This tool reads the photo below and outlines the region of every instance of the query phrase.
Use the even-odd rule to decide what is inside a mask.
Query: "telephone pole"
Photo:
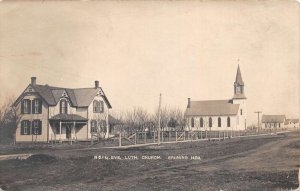
[[[259,129],[259,117],[260,113],[263,113],[261,111],[257,111],[253,113],[257,113],[258,115],[258,125],[257,132]]]
[[[158,131],[157,129],[158,133],[158,145],[160,145],[160,137],[161,123],[161,95],[160,93],[159,101],[158,116]]]

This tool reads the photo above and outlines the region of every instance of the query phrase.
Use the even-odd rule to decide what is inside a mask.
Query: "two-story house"
[[[45,85],[38,85],[36,82],[36,77],[32,77],[31,82],[17,99],[13,105],[17,111],[18,121],[16,131],[16,142],[28,142],[32,141],[41,142],[47,142],[55,140],[60,140],[62,141],[71,139],[76,140],[87,140],[91,139],[92,134],[98,132],[99,136],[108,137],[109,135],[109,111],[112,107],[101,87],[99,85],[99,81],[95,81],[95,86],[90,88],[80,88],[76,89],[56,87]]]

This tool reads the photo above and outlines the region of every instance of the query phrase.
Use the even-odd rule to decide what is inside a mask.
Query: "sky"
[[[40,1],[26,1],[0,2],[0,104],[12,97],[18,97],[30,82],[30,76],[37,76],[37,83],[69,88],[92,87],[97,79],[112,105],[114,111],[123,111],[139,105],[151,112],[158,106],[159,94],[162,93],[162,104],[185,109],[187,104],[187,98],[194,100],[211,100],[230,99],[233,95],[233,85],[238,64],[239,64],[245,85],[245,94],[247,99],[248,122],[255,123],[257,119],[256,111],[261,111],[265,114],[285,114],[288,118],[299,117],[299,15],[299,4],[294,0],[256,1],[205,1]]]

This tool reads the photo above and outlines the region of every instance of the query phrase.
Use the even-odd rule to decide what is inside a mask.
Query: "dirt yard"
[[[226,191],[243,190],[255,191],[289,189],[298,187],[298,170],[300,163],[300,134],[284,134],[277,136],[272,136],[230,139],[223,141],[212,141],[170,144],[163,144],[159,146],[151,146],[127,149],[113,149],[101,148],[85,149],[87,145],[79,145],[50,147],[46,145],[14,147],[10,146],[1,147],[0,154],[27,153],[34,154],[25,160],[0,160],[0,185],[3,190],[41,190],[45,191],[52,190],[68,190],[72,191],[81,190],[167,190],[222,190]]]

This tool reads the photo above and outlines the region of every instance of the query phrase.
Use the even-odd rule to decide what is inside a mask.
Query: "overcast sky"
[[[30,82],[30,76],[37,76],[37,84],[46,84],[57,86],[74,88],[94,86],[94,80],[98,80],[115,110],[125,110],[137,106],[142,106],[152,112],[158,104],[159,93],[162,93],[163,104],[186,109],[188,96],[195,100],[230,99],[233,95],[233,87],[238,63],[245,83],[245,93],[248,99],[248,122],[256,122],[254,111],[259,110],[266,114],[284,114],[288,117],[299,117],[299,4],[295,1],[281,1],[184,1],[163,1],[139,2],[135,1],[95,2],[4,2],[0,2],[0,103],[8,97],[18,96]]]

